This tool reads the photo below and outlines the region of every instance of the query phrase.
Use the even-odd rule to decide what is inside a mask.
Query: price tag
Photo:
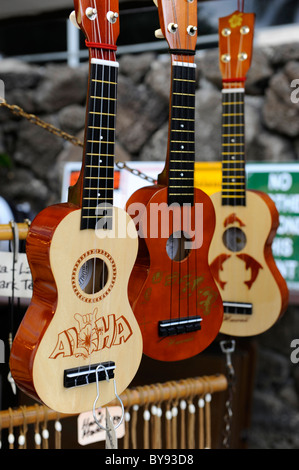
[[[94,419],[92,410],[87,412],[81,413],[78,417],[77,423],[78,443],[83,446],[102,441],[106,441],[106,431],[101,429],[97,424]],[[113,424],[114,429],[120,421],[122,414],[122,410],[120,406],[110,406],[109,409],[110,420],[111,420]],[[98,408],[96,411],[96,415],[97,419],[103,428],[107,428],[106,423],[106,408]],[[125,433],[125,426],[123,421],[122,424],[114,431],[116,434],[116,438],[118,439],[123,437]]]
[[[28,263],[26,253],[18,253],[18,258],[16,263],[13,263],[13,253],[9,252],[0,252],[0,297],[12,297],[12,289],[14,288],[14,296],[18,298],[32,298],[32,293],[33,285],[31,273]],[[14,287],[13,285],[13,268],[14,269]]]

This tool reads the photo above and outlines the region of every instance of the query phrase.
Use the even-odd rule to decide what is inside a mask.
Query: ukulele
[[[246,190],[245,155],[244,88],[245,77],[251,62],[254,27],[254,14],[237,11],[232,14],[219,20],[219,35],[220,67],[223,81],[222,98],[222,186],[221,191],[211,196],[216,212],[216,227],[209,254],[209,260],[212,271],[220,290],[224,306],[224,322],[219,332],[235,336],[250,336],[259,334],[270,328],[282,314],[286,308],[288,299],[288,290],[285,282],[277,268],[272,255],[271,245],[279,223],[278,213],[274,204],[268,195],[258,191]]]
[[[158,0],[158,8],[161,30],[169,45],[171,58],[171,86],[167,158],[164,169],[158,177],[158,184],[141,188],[130,197],[126,206],[138,229],[139,239],[139,248],[136,262],[129,280],[129,299],[143,335],[143,352],[151,358],[163,361],[177,361],[191,357],[199,353],[209,346],[219,332],[223,317],[223,308],[220,294],[209,268],[208,259],[208,251],[215,224],[215,212],[209,197],[202,191],[194,187],[195,137],[195,110],[196,66],[194,61],[197,33],[197,2]]]
[[[92,409],[98,391],[97,407],[107,404],[126,388],[135,375],[142,357],[142,336],[128,300],[127,283],[138,251],[138,238],[135,226],[131,218],[124,210],[113,207],[114,155],[118,64],[115,59],[116,41],[119,31],[118,5],[117,0],[106,1],[94,0],[75,0],[75,15],[78,25],[86,35],[86,44],[89,49],[89,76],[83,158],[80,176],[75,186],[70,188],[68,202],[50,206],[39,213],[31,225],[27,239],[27,253],[34,283],[32,300],[13,341],[10,362],[12,375],[20,389],[58,412],[77,414]]]

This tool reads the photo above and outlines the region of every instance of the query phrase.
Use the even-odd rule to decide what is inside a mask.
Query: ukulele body
[[[259,334],[270,328],[284,312],[287,306],[288,298],[288,291],[287,286],[276,265],[272,254],[271,245],[279,224],[277,208],[267,194],[257,191],[246,191],[246,206],[227,206],[221,204],[222,197],[221,192],[216,193],[211,196],[216,212],[216,226],[209,253],[209,262],[224,302],[224,320],[219,332],[234,336],[251,336]],[[240,310],[236,307],[230,306],[230,311],[226,313],[225,303],[240,304]]]
[[[167,205],[167,187],[158,185],[141,188],[132,195],[127,204],[127,210],[132,216],[134,211],[129,209],[137,202],[144,205],[144,209],[135,220],[139,235],[139,249],[136,262],[129,280],[129,299],[141,330],[143,338],[143,352],[151,358],[166,361],[177,361],[191,357],[201,352],[212,342],[218,333],[223,319],[223,311],[222,302],[215,282],[209,268],[207,255],[215,224],[215,216],[213,206],[208,196],[198,189],[194,189],[194,205],[185,210],[186,219],[184,224],[181,206],[172,207]],[[180,260],[171,259],[167,251],[167,243],[171,234],[183,231],[187,235],[186,220],[192,221],[191,229],[196,216],[195,207],[200,207],[198,217],[197,229],[199,239],[184,258]],[[189,319],[200,316],[201,322],[200,330],[165,336],[161,336],[158,323],[173,320]],[[162,207],[162,216],[156,220],[156,209],[151,213],[151,207]]]
[[[127,281],[136,257],[138,242],[135,226],[129,216],[122,209],[114,208],[114,235],[109,239],[106,230],[79,230],[80,226],[81,209],[70,203],[53,205],[39,213],[31,225],[27,240],[27,253],[33,279],[33,294],[31,302],[15,337],[11,353],[10,367],[15,381],[20,388],[52,409],[66,413],[78,413],[92,409],[97,393],[96,382],[66,388],[64,384],[64,371],[110,361],[115,363],[114,378],[118,394],[122,392],[133,378],[139,366],[142,353],[142,339],[139,328],[130,306],[127,294]],[[95,264],[101,271],[101,266],[106,265],[105,277],[95,294],[90,293],[85,284],[88,278],[86,270]],[[115,398],[114,380],[99,380],[99,399],[96,406],[107,403]],[[122,232],[118,239],[118,223]],[[124,234],[124,223],[128,230]]]

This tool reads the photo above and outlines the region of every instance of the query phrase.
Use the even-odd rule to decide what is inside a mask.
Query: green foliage
[[[12,166],[12,162],[11,158],[8,154],[4,153],[0,153],[0,167],[11,168]]]

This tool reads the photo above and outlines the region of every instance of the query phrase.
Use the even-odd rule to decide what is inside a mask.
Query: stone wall
[[[284,162],[298,160],[299,148],[299,104],[291,102],[292,81],[299,78],[299,43],[276,47],[256,48],[246,84],[246,134],[247,160]],[[298,306],[290,306],[282,319],[270,330],[257,338],[258,348],[257,369],[249,444],[249,448],[299,448],[299,367],[290,360],[292,338],[299,338]],[[120,160],[164,160],[166,153],[168,122],[170,67],[168,56],[157,56],[151,52],[140,55],[120,57],[119,74],[116,158]],[[15,203],[29,203],[34,214],[51,203],[60,201],[62,165],[65,161],[81,160],[82,150],[2,108],[0,114],[0,194]],[[44,66],[30,65],[5,59],[0,64],[0,78],[5,82],[6,102],[23,107],[26,112],[36,114],[46,121],[71,134],[83,138],[88,67],[84,64],[75,70],[64,65],[50,64]],[[220,154],[221,79],[218,66],[218,50],[210,50],[197,54],[198,82],[196,101],[197,132],[196,137],[197,161],[219,161]]]

